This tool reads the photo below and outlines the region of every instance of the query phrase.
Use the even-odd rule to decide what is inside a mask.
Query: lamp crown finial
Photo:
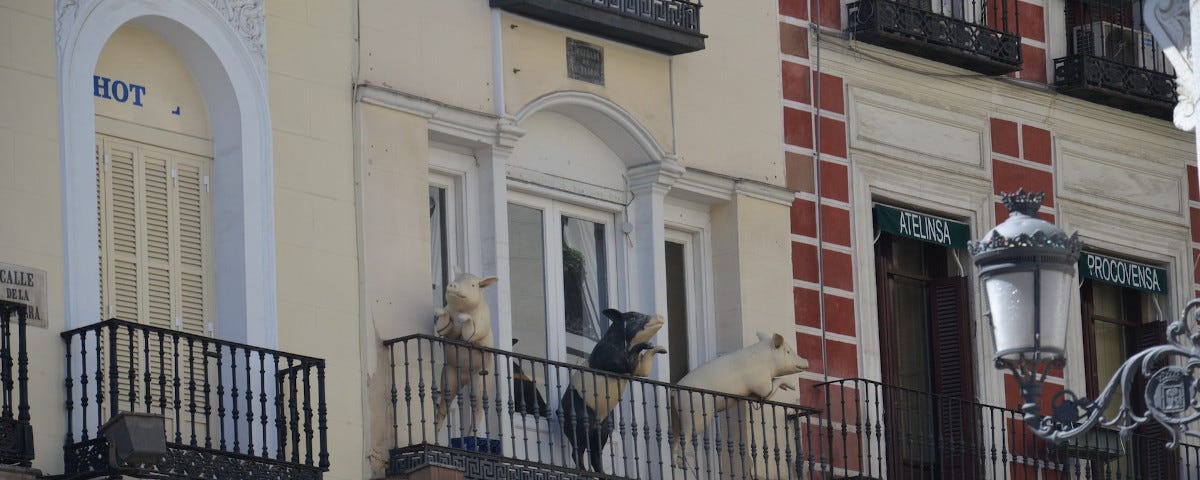
[[[1045,192],[1026,192],[1023,188],[1019,188],[1016,192],[1008,193],[1002,193],[1002,201],[1010,213],[1018,212],[1028,216],[1035,216],[1041,206],[1045,196]]]

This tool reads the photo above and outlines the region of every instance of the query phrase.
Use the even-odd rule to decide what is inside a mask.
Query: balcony
[[[66,435],[64,457],[66,477],[91,477],[125,475],[179,478],[320,480],[329,467],[324,360],[114,319],[61,333],[66,346]],[[165,417],[167,454],[161,461],[149,464],[110,464],[108,439],[100,433],[101,427],[124,412],[157,414]]]
[[[1105,105],[1157,118],[1170,119],[1176,99],[1175,94],[1174,71],[1162,53],[1162,49],[1140,20],[1141,2],[1130,2],[1123,0],[1067,0],[1067,56],[1054,60],[1054,86],[1062,93]]]
[[[860,0],[848,4],[848,31],[855,39],[929,59],[990,75],[997,75],[1018,71],[1021,67],[1021,48],[1015,1],[954,0]]]
[[[490,6],[576,30],[670,55],[682,54],[704,49],[706,35],[700,34],[699,18],[700,0],[490,0]]]
[[[826,397],[826,414],[817,428],[820,438],[814,445],[820,450],[814,453],[815,462],[804,466],[807,478],[823,478],[810,474],[834,472],[834,478],[975,479],[1019,479],[1040,478],[1150,479],[1200,479],[1200,447],[1182,444],[1177,451],[1163,449],[1170,434],[1140,428],[1135,430],[1127,444],[1122,444],[1114,430],[1098,429],[1084,436],[1057,446],[1040,440],[1027,429],[1022,412],[898,387],[862,379],[846,379],[817,386]]]
[[[431,464],[463,470],[467,479],[500,478],[576,479],[581,478],[763,478],[800,479],[805,456],[802,422],[816,411],[799,406],[686,388],[629,376],[615,376],[596,370],[494,349],[479,348],[420,334],[387,341],[393,382],[390,414],[395,442],[390,453],[388,475],[402,475]],[[568,431],[575,432],[574,425],[586,425],[609,436],[595,455],[585,455],[585,462],[599,461],[606,475],[582,469],[573,453]],[[486,367],[456,395],[448,395],[440,374],[448,358],[461,365],[470,359]],[[607,420],[584,409],[565,408],[560,401],[568,391],[579,394],[579,403],[616,405]],[[678,405],[679,417],[693,433],[672,435],[669,405]],[[437,422],[440,400],[445,400],[446,421]],[[673,450],[686,457],[684,462],[673,460]],[[578,445],[587,442],[588,435],[578,435]],[[717,405],[731,405],[720,413],[714,411]]]
[[[30,419],[30,408],[28,396],[28,367],[29,359],[26,340],[26,306],[0,300],[0,464],[29,467],[34,456],[33,434]]]

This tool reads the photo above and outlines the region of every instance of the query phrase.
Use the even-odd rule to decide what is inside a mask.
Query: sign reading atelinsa
[[[0,300],[26,305],[29,307],[27,313],[27,320],[31,323],[45,325],[44,315],[46,310],[46,275],[45,271],[0,262]]]
[[[878,230],[905,237],[941,245],[946,247],[964,249],[970,238],[970,227],[964,223],[908,210],[884,205],[876,204],[874,208],[875,225]]]
[[[1079,270],[1082,277],[1152,293],[1165,295],[1168,291],[1167,273],[1166,269],[1097,254],[1089,252],[1083,252],[1079,260]]]

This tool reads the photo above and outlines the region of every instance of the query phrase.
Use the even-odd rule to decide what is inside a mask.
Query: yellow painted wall
[[[63,326],[63,257],[56,64],[53,2],[0,2],[0,226],[0,261],[47,271],[48,327],[32,327],[28,333],[31,386],[30,399],[37,457],[34,466],[49,472],[62,472],[62,437],[66,430],[63,409],[63,344],[58,335]]]
[[[769,202],[736,193],[732,202],[715,206],[712,210],[712,242],[713,268],[715,272],[723,272],[714,278],[714,299],[716,326],[717,352],[726,353],[757,341],[756,332],[780,333],[789,339],[794,330],[794,314],[792,298],[792,279],[790,241],[790,215],[788,206]],[[802,357],[813,354],[801,352]]]
[[[502,19],[506,111],[513,115],[531,101],[549,93],[568,90],[591,92],[611,100],[630,113],[648,130],[665,150],[672,151],[672,144],[669,57],[663,55],[559,28],[506,13]],[[604,86],[567,78],[566,41],[568,37],[602,46],[604,54]]]
[[[97,89],[102,96],[94,96],[95,110],[97,115],[205,139],[211,139],[210,124],[203,97],[187,66],[175,51],[163,40],[149,31],[131,26],[124,26],[116,31],[103,48],[95,70],[95,75],[102,78],[93,80],[99,87],[94,86],[93,96]]]
[[[782,123],[778,9],[778,0],[706,1],[701,11],[701,29],[708,37],[705,50],[672,57],[676,128],[681,163],[685,166],[782,186],[785,182],[782,143]]]
[[[275,224],[279,342],[282,350],[324,358],[329,406],[329,443],[332,467],[327,479],[367,479],[363,469],[363,432],[361,363],[359,353],[359,305],[352,124],[351,116],[356,13],[353,2],[314,2],[284,1],[267,3],[267,46],[275,173]]]
[[[433,306],[430,300],[430,239],[428,227],[428,170],[429,146],[426,120],[382,107],[361,104],[359,110],[362,174],[362,222],[363,268],[365,307],[362,328],[366,385],[363,394],[368,396],[369,442],[365,453],[376,476],[381,475],[392,443],[390,390],[392,381],[386,351],[380,344],[384,340],[417,333],[432,333]]]
[[[482,112],[494,112],[492,93],[491,11],[485,0],[361,0],[361,28],[360,81],[467,109]]]

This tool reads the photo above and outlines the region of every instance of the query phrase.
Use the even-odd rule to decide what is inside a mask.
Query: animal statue
[[[526,374],[520,366],[520,359],[512,362],[512,394],[515,404],[515,411],[522,414],[548,416],[549,409],[538,387],[536,379]],[[515,347],[520,339],[514,338],[511,343]]]
[[[482,289],[496,283],[498,279],[494,276],[483,278],[467,273],[461,273],[446,288],[445,296],[446,306],[435,310],[434,331],[441,337],[479,347],[493,347],[493,342],[490,321],[490,309],[483,300]],[[475,418],[483,407],[479,397],[483,389],[483,376],[487,375],[486,368],[492,361],[491,354],[474,350],[460,345],[449,343],[444,345],[443,359],[438,387],[434,392],[435,410],[434,429],[439,428],[446,417],[451,403],[465,387],[474,411],[466,431],[473,431]]]
[[[778,377],[798,373],[808,369],[808,361],[795,353],[781,335],[758,333],[759,342],[704,363],[680,379],[677,384],[681,386],[713,391],[731,395],[756,397],[764,400],[774,394],[777,389],[788,390],[795,389],[791,384],[777,381]],[[737,400],[733,398],[676,389],[669,395],[671,449],[677,467],[687,466],[686,445],[702,436],[710,418],[736,404]]]
[[[629,382],[627,377],[610,376],[578,371],[571,377],[569,386],[562,396],[560,404],[562,429],[572,447],[574,459],[578,468],[584,469],[584,456],[587,452],[592,471],[603,473],[601,453],[613,431],[611,412],[619,402]],[[588,356],[587,367],[619,375],[649,376],[654,354],[667,353],[666,348],[648,342],[666,322],[662,316],[606,309],[602,313],[613,322]]]

